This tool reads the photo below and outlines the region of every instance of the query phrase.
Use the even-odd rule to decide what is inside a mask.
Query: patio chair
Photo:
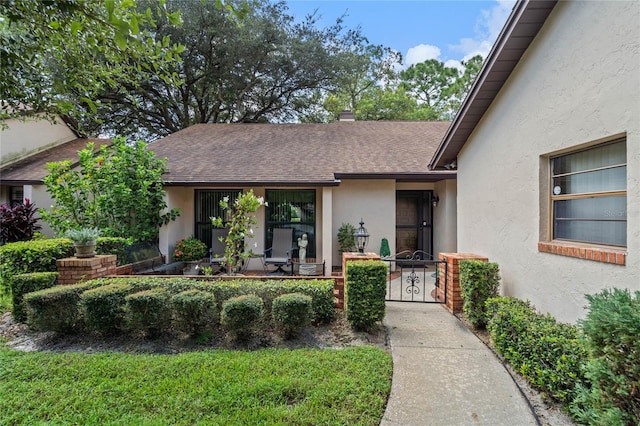
[[[224,257],[226,245],[224,241],[228,234],[228,229],[224,228],[213,228],[212,231],[212,246],[210,250],[210,262],[211,266],[219,266],[219,272],[226,272],[225,263],[225,259]]]
[[[266,272],[269,273],[268,266],[274,266],[278,268],[272,273],[285,273],[284,267],[291,266],[291,275],[293,275],[293,264],[291,260],[293,229],[289,228],[273,228],[273,234],[272,247],[264,251],[263,262]]]

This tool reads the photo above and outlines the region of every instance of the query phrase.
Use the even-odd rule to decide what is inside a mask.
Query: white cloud
[[[404,62],[406,68],[414,64],[420,63],[426,60],[431,59],[439,59],[441,52],[440,48],[436,46],[423,44],[418,45],[408,49]]]

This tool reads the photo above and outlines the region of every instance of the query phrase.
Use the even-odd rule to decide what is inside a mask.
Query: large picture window
[[[611,142],[551,158],[551,191],[553,231],[553,239],[625,247],[627,243],[626,153],[626,139],[622,138]]]
[[[224,214],[220,206],[220,202],[225,196],[229,198],[231,204],[243,190],[237,189],[235,190],[196,190],[195,197],[195,238],[203,242],[210,248],[212,247],[212,226],[210,217],[220,217]]]
[[[294,229],[293,236],[292,247],[297,248],[297,240],[306,232],[309,242],[307,249],[307,258],[316,258],[316,252],[315,223],[316,217],[315,190],[266,190],[266,200],[268,204],[266,211],[266,224],[265,247],[268,248],[272,246],[273,228],[290,228]],[[297,257],[297,249],[291,256]]]

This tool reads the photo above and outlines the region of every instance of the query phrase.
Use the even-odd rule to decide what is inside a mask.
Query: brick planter
[[[56,260],[57,269],[59,274],[58,284],[74,284],[80,281],[84,281],[101,277],[107,275],[112,275],[116,273],[117,255],[96,255],[95,257],[89,258],[79,258],[73,257]]]
[[[443,268],[440,269],[440,282],[446,282],[447,295],[446,296],[446,306],[450,313],[460,313],[463,309],[463,300],[461,295],[460,278],[460,273],[459,264],[461,260],[477,260],[485,262],[488,262],[488,258],[473,254],[465,253],[439,253],[439,259],[447,262],[446,275]]]

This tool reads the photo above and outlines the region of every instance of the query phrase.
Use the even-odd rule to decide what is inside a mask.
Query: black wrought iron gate
[[[440,277],[446,277],[447,267],[446,261],[434,260],[430,254],[422,251],[410,252],[406,251],[381,259],[388,262],[387,290],[386,301],[393,301],[431,303],[446,303],[446,279]]]

